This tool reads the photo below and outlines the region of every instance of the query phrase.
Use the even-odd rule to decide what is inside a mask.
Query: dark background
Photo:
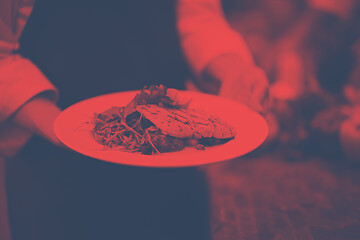
[[[140,89],[145,85],[160,84],[180,89],[184,89],[184,79],[187,74],[187,67],[182,55],[175,24],[175,1],[164,0],[150,1],[141,0],[137,1],[128,0],[124,1],[114,1],[110,0],[100,1],[66,0],[59,1],[53,0],[38,0],[35,4],[32,14],[24,31],[20,42],[21,46],[19,52],[26,57],[30,58],[60,90],[60,107],[66,107],[83,99],[111,92]]]

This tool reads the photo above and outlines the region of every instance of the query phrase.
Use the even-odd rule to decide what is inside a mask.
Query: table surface
[[[296,161],[287,159],[286,154],[278,153],[254,154],[241,158],[222,163],[210,165],[203,167],[207,175],[210,186],[212,207],[211,231],[214,240],[255,240],[280,239],[289,240],[293,239],[300,240],[304,239],[309,240],[356,240],[360,239],[360,169],[359,164],[350,164],[342,160],[328,161],[321,158],[300,158]]]

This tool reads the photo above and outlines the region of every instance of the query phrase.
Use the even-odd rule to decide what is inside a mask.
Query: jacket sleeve
[[[31,12],[34,0],[20,0],[16,1],[6,0],[0,1],[0,155],[7,156],[13,155],[24,145],[31,135],[31,133],[11,122],[11,116],[27,102],[40,94],[43,94],[55,102],[58,98],[58,94],[57,90],[33,62],[15,53],[19,46],[18,41],[22,31]]]
[[[0,60],[0,123],[7,119],[16,111],[29,100],[38,95],[46,92],[50,99],[57,101],[57,90],[48,80],[40,70],[36,66],[36,65],[29,60],[18,55],[8,54],[10,55]]]
[[[230,53],[239,55],[244,62],[253,62],[252,55],[245,41],[240,35],[240,34],[231,28],[225,19],[220,0],[177,0],[177,26],[180,39],[184,54],[196,76],[200,77],[203,71],[212,60],[222,55]]]
[[[19,55],[13,53],[19,48],[19,39],[22,31],[32,11],[34,0],[21,0],[15,1],[5,0],[0,3],[0,123],[4,121],[25,103],[35,96],[44,92],[48,92],[48,96],[55,101],[57,98],[57,93],[56,89],[47,79],[37,67],[35,64]]]

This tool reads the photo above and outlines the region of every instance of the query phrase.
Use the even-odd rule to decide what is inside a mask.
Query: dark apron
[[[73,152],[57,148],[39,137],[34,137],[15,158],[7,161],[7,176],[10,223],[14,240],[63,240],[174,239],[209,239],[209,199],[205,177],[195,168],[163,169],[124,166],[103,162],[82,156]],[[55,2],[39,0],[36,4],[32,15],[22,37],[20,53],[34,61],[60,90],[60,106],[64,108],[83,99],[111,92],[138,89],[145,85],[162,83],[171,87],[182,88],[186,72],[175,30],[174,13],[174,3],[170,1],[123,1],[120,5],[106,0],[99,5],[86,1],[64,1]]]

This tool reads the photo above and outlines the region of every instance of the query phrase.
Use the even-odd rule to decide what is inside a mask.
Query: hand
[[[54,144],[58,146],[63,146],[62,144],[56,136],[53,130],[53,124],[57,116],[60,114],[61,110],[51,101],[47,98],[43,96],[37,96],[29,101],[18,110],[15,114],[13,118],[14,122],[27,129],[43,137]]]
[[[253,65],[254,66],[247,66],[245,71],[241,75],[225,79],[224,80],[221,85],[219,95],[238,101],[246,105],[257,112],[264,113],[266,112],[269,104],[269,100],[268,83],[267,78],[263,70]]]
[[[274,65],[273,71],[275,76],[275,82],[270,88],[271,95],[275,98],[283,100],[295,100],[300,98],[304,94],[305,90],[305,65],[303,57],[299,56],[301,55],[295,51],[285,51],[283,52],[279,52],[277,56],[273,59]]]
[[[268,81],[264,71],[250,62],[245,62],[236,55],[229,54],[217,58],[209,64],[204,73],[204,80],[199,83],[203,86],[202,89],[209,89],[212,93],[216,92],[220,95],[243,103],[254,110],[262,113],[266,112],[269,102],[268,85]]]

